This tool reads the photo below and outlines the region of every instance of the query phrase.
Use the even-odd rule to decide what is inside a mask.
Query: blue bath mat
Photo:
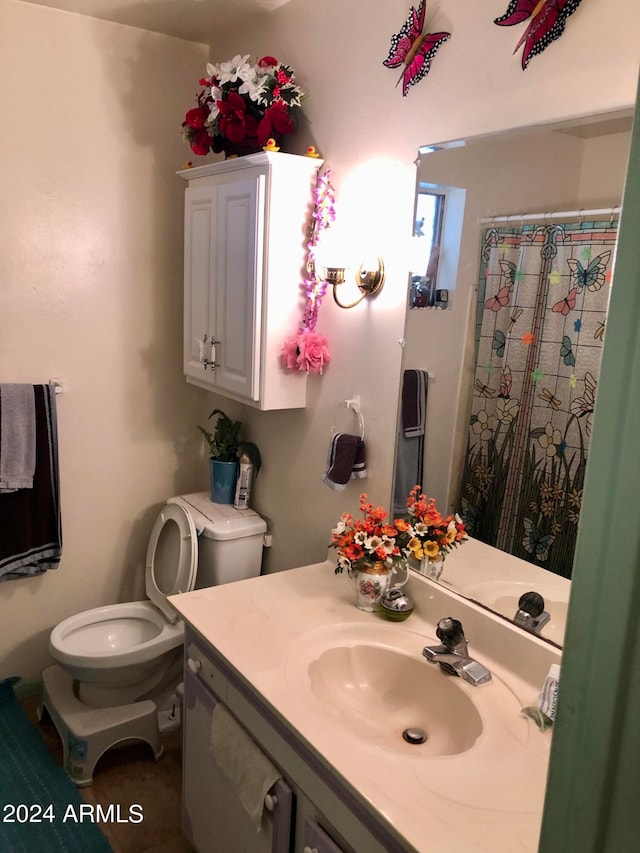
[[[109,853],[112,848],[96,824],[91,822],[90,806],[84,800],[71,780],[57,763],[15,699],[13,686],[19,679],[11,678],[0,682],[0,852],[5,853],[100,853]]]

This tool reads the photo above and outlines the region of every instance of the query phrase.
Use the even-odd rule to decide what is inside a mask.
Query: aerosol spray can
[[[249,505],[249,501],[254,471],[254,467],[251,463],[249,458],[245,453],[240,456],[239,475],[237,481],[234,502],[234,507],[240,509],[247,509]]]

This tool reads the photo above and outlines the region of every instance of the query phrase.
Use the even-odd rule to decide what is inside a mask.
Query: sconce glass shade
[[[326,280],[333,285],[333,291],[334,301],[342,308],[348,309],[357,306],[365,297],[374,295],[380,292],[384,284],[385,278],[384,264],[382,258],[378,257],[376,269],[368,269],[365,265],[361,265],[356,273],[355,279],[357,286],[361,293],[358,299],[348,304],[343,303],[338,297],[337,286],[345,282],[345,268],[329,267],[325,269]]]

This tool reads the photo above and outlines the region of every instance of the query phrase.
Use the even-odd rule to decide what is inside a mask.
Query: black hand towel
[[[364,467],[364,445],[362,440],[359,436],[341,433],[337,433],[332,437],[329,447],[326,472],[321,478],[324,483],[334,490],[343,491],[353,472],[358,456],[358,467],[355,471],[367,473]],[[363,473],[356,473],[356,477],[362,477]]]

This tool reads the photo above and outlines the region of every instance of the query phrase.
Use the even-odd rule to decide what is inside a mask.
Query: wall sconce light
[[[380,292],[384,284],[385,278],[384,264],[382,258],[378,257],[376,268],[369,269],[363,263],[356,273],[355,280],[361,295],[353,302],[346,304],[340,301],[337,290],[338,286],[345,283],[345,267],[325,267],[325,279],[333,288],[333,296],[336,303],[342,308],[348,309],[357,306],[366,296],[372,296]]]

